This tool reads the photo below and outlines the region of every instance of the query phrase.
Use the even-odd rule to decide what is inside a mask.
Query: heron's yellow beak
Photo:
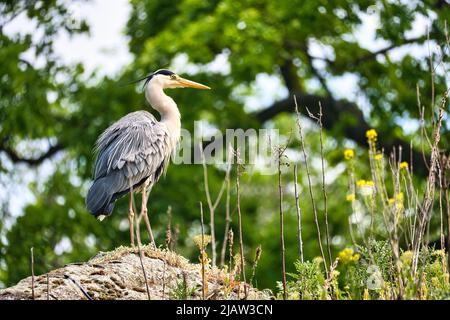
[[[211,89],[211,88],[205,85],[189,80],[179,77],[178,77],[177,81],[180,85],[182,87],[187,87],[199,89]]]

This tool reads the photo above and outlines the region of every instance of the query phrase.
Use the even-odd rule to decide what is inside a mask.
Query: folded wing
[[[112,202],[123,195],[129,192],[130,187],[136,188],[149,178],[150,184],[154,184],[159,178],[166,168],[170,158],[171,152],[168,132],[166,127],[155,119],[149,112],[139,111],[127,115],[109,127],[99,138],[97,142],[97,150],[98,154],[95,166],[94,183],[89,191],[86,203],[90,211],[97,215],[96,211],[102,211]],[[90,203],[96,204],[90,206]]]

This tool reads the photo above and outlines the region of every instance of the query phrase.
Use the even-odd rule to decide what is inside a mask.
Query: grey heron
[[[160,122],[148,111],[138,111],[128,114],[110,126],[101,134],[96,143],[97,158],[95,162],[94,181],[88,192],[86,199],[87,209],[100,220],[112,214],[116,200],[130,193],[130,198],[128,212],[131,245],[134,246],[134,223],[133,192],[142,192],[142,200],[140,217],[144,218],[150,240],[154,245],[154,240],[147,212],[147,193],[166,170],[173,150],[175,149],[180,138],[181,122],[181,116],[175,101],[164,93],[164,89],[189,87],[199,89],[210,89],[209,87],[193,81],[185,79],[171,71],[165,69],[161,69],[137,81],[145,81],[144,86],[146,100],[161,116]]]

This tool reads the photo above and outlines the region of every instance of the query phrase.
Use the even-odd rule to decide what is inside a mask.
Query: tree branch
[[[319,81],[323,88],[326,92],[328,96],[332,96],[332,94],[325,80],[320,73],[320,71],[315,68],[313,64],[313,60],[311,56],[309,54],[307,49],[306,52],[306,56],[307,58],[312,72]]]
[[[351,63],[346,66],[354,67],[360,64],[376,58],[377,55],[381,54],[385,54],[392,50],[396,49],[405,45],[416,43],[420,43],[427,40],[426,36],[413,37],[415,38],[406,39],[401,43],[396,44],[392,44],[386,47],[376,51],[370,52],[354,59]],[[312,60],[322,60],[330,65],[332,65],[336,62],[327,58],[313,56],[309,55]]]
[[[354,66],[372,59],[376,58],[377,55],[387,53],[392,50],[408,44],[411,44],[420,42],[424,42],[428,38],[425,36],[420,36],[418,37],[411,38],[409,39],[405,39],[402,43],[398,44],[393,44],[384,48],[367,54],[356,58],[352,64]]]
[[[281,75],[284,80],[286,86],[290,93],[291,92],[300,91],[301,89],[301,85],[299,81],[299,79],[297,75],[297,70],[290,59],[288,59],[284,61],[284,62],[280,67],[280,71]]]
[[[20,156],[15,150],[9,147],[4,143],[0,147],[0,152],[4,152],[9,158],[13,163],[25,163],[31,166],[36,166],[40,164],[45,160],[51,157],[64,148],[63,144],[59,144],[59,143],[55,145],[50,147],[47,151],[36,158],[28,158]]]

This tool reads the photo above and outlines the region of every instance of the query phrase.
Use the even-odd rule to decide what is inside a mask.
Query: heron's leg
[[[134,235],[135,237],[134,230],[134,216],[135,214],[133,208],[133,193],[130,193],[130,197],[128,214],[129,226],[130,231],[130,235],[131,247],[134,247]]]
[[[143,216],[146,226],[149,236],[149,238],[153,246],[156,248],[156,246],[155,242],[150,223],[148,216],[147,203],[147,195],[146,195],[148,183],[146,182],[143,187],[142,190],[142,199],[141,212],[141,216]]]

